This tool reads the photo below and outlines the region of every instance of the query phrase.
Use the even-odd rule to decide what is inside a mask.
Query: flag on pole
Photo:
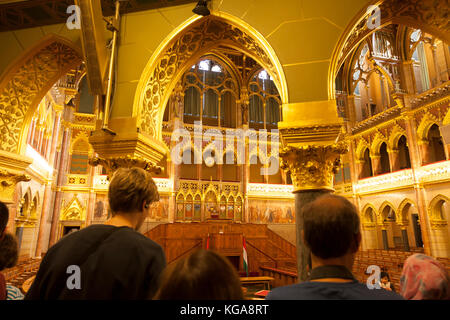
[[[246,274],[248,278],[249,271],[248,273],[248,259],[246,247],[245,237],[243,237],[243,263],[244,269],[246,273]]]
[[[206,247],[206,250],[209,250],[210,242],[210,236],[208,232]]]

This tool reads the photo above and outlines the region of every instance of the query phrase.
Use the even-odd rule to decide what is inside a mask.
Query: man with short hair
[[[304,219],[303,237],[305,245],[310,248],[312,268],[309,278],[304,282],[288,286],[276,288],[269,293],[267,300],[313,300],[336,299],[367,299],[402,300],[401,296],[390,291],[379,289],[370,289],[364,284],[358,282],[351,272],[355,255],[358,250],[361,241],[360,220],[355,207],[351,202],[344,198],[339,196],[329,194],[320,197],[303,207],[302,212]]]
[[[150,213],[150,207],[153,202],[159,201],[159,196],[156,185],[148,172],[139,168],[121,168],[116,171],[109,185],[108,199],[112,216],[105,224],[93,225],[66,236],[49,249],[42,262],[36,278],[24,299],[147,299],[152,297],[158,289],[159,277],[166,264],[165,256],[161,247],[151,240],[138,232],[144,221]]]

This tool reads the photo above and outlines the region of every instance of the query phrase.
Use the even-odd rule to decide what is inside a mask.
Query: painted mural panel
[[[274,223],[284,223],[286,224],[295,223],[295,206],[294,201],[289,201],[257,200],[249,200],[249,218],[251,223],[269,224]]]

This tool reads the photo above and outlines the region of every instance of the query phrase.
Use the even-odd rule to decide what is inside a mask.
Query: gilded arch
[[[370,155],[372,156],[376,156],[380,155],[380,148],[382,144],[382,143],[386,143],[387,146],[389,151],[389,143],[385,136],[379,132],[377,132],[374,138],[370,148]]]
[[[162,120],[166,104],[172,90],[183,73],[200,57],[219,45],[225,45],[244,52],[264,67],[273,78],[281,95],[283,104],[288,102],[287,87],[285,77],[281,65],[267,41],[255,30],[244,22],[224,13],[220,13],[220,17],[213,14],[204,18],[194,18],[186,22],[168,39],[162,43],[147,65],[141,77],[136,93],[133,108],[133,117],[137,117],[137,122],[142,132],[156,139],[160,139],[162,135]]]
[[[446,125],[450,124],[450,108],[449,108],[443,121],[443,125]]]
[[[39,103],[55,82],[71,69],[78,65],[82,62],[82,55],[79,49],[70,41],[55,35],[49,35],[38,44],[28,50],[9,67],[2,76],[0,82],[0,150],[6,151],[19,154],[23,153],[26,145],[26,135],[33,115]]]
[[[364,154],[366,149],[367,149],[368,147],[370,152],[370,147],[368,142],[363,138],[360,138],[356,149],[356,154],[357,160],[362,161],[364,160]]]
[[[371,0],[367,5],[363,7],[353,19],[342,34],[334,49],[329,69],[328,78],[328,94],[330,99],[335,99],[335,80],[340,68],[343,63],[359,44],[365,39],[379,29],[391,24],[399,24],[422,30],[437,37],[450,44],[450,24],[448,24],[448,5],[446,1],[438,2],[431,0]],[[371,5],[378,5],[382,14],[379,28],[369,28],[368,23],[371,13],[366,10]]]
[[[440,194],[433,198],[430,202],[428,206],[428,214],[430,221],[431,227],[433,228],[437,228],[446,226],[448,222],[448,217],[444,217],[437,206],[442,202],[445,202],[450,205],[450,200],[449,198],[445,196]]]
[[[428,112],[422,119],[417,129],[417,137],[419,142],[427,141],[428,139],[428,135],[429,129],[435,124],[439,125],[438,124],[439,122],[434,115],[429,114]]]
[[[400,204],[396,212],[396,222],[399,224],[407,224],[409,220],[409,217],[405,215],[403,211],[407,208],[408,204],[410,206],[415,206],[415,204],[411,199],[405,198]]]
[[[362,223],[364,227],[372,227],[376,225],[377,215],[378,217],[377,211],[373,205],[369,203],[365,205],[361,211],[362,213],[361,217]],[[371,209],[373,213],[373,220],[369,219],[368,218],[368,210]]]
[[[388,207],[390,207],[394,213],[394,216],[397,217],[397,213],[395,209],[395,207],[392,203],[388,201],[384,201],[380,207],[378,214],[379,224],[384,224],[384,219],[385,221],[387,219],[387,215],[385,215],[384,210]]]
[[[388,148],[391,150],[397,150],[398,148],[398,142],[401,137],[404,136],[406,137],[406,131],[401,127],[397,124],[390,133],[388,141]]]

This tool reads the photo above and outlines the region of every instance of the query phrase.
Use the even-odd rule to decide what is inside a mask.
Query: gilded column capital
[[[312,145],[296,147],[290,146],[285,147],[280,151],[281,163],[281,168],[290,172],[295,192],[306,190],[330,190],[334,191],[333,184],[333,175],[337,172],[340,165],[340,156],[348,151],[347,146],[343,143],[338,143],[329,145]]]
[[[138,167],[143,169],[150,173],[158,174],[162,172],[162,168],[159,166],[153,164],[149,161],[142,158],[138,156],[134,156],[126,155],[128,156],[118,157],[105,158],[95,157],[90,159],[89,164],[93,166],[101,165],[106,170],[108,177],[112,177],[115,171],[121,168],[125,168]]]
[[[114,136],[100,129],[92,132],[89,141],[93,147],[94,152],[98,154],[97,160],[92,159],[91,164],[95,166],[100,165],[104,166],[109,175],[121,167],[140,167],[152,172],[158,173],[158,165],[163,158],[169,151],[167,146],[164,142],[140,133],[133,118],[122,118],[118,119],[110,119],[110,129],[117,133]]]
[[[9,203],[13,201],[13,196],[17,183],[24,181],[29,181],[31,180],[30,176],[26,175],[25,172],[26,168],[32,163],[33,159],[20,155],[0,150],[0,200]]]
[[[17,183],[24,181],[30,181],[31,179],[29,175],[23,174],[17,174],[0,168],[0,200],[4,202],[12,202]]]
[[[432,217],[430,220],[430,224],[432,229],[435,230],[448,227],[447,226],[447,221],[444,219],[439,218],[435,217]]]

